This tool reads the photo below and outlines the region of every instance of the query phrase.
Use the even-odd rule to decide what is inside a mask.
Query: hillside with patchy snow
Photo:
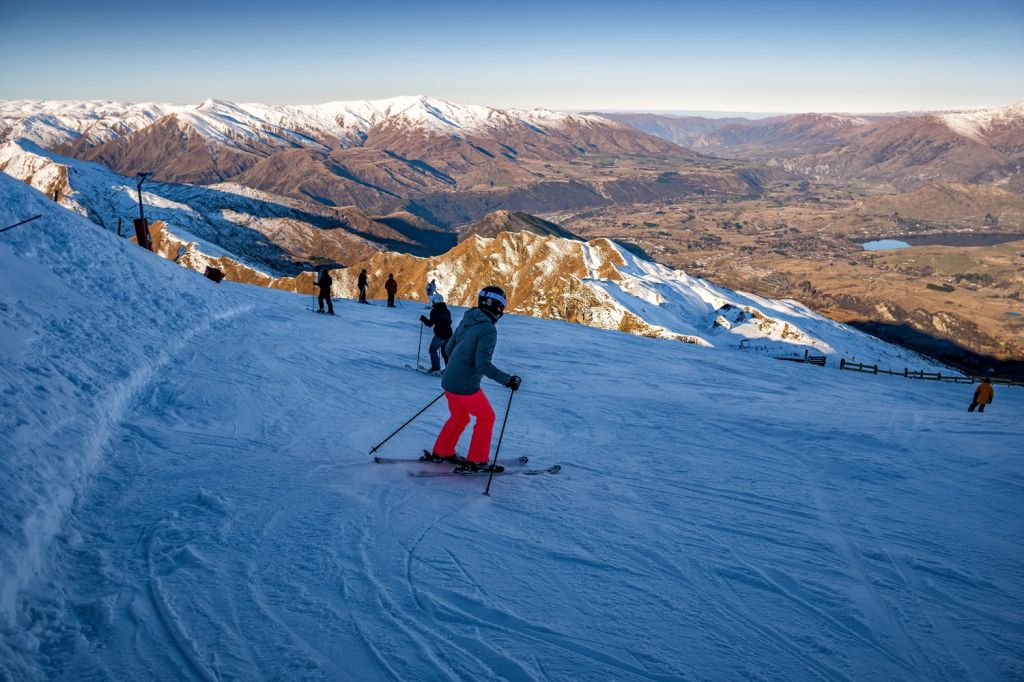
[[[908,190],[938,183],[993,184],[1021,194],[1024,190],[1024,176],[1021,171],[1024,160],[1024,102],[1002,107],[956,111],[895,113],[860,116],[819,113],[794,114],[754,120],[738,118],[727,119],[627,113],[606,115],[641,130],[700,152],[721,157],[755,160],[820,180],[858,180]]]
[[[433,279],[448,301],[460,306],[473,305],[477,291],[490,282],[501,281],[508,295],[510,312],[706,346],[747,350],[768,356],[801,357],[805,354],[828,355],[837,366],[840,358],[890,367],[931,366],[931,361],[819,315],[794,300],[779,301],[730,290],[637,256],[613,241],[598,238],[589,242],[524,232],[501,232],[495,239],[472,235],[446,253],[436,257],[420,258],[394,253],[379,253],[346,269],[332,271],[336,294],[356,298],[358,272],[365,267],[370,277],[370,295],[384,298],[383,284],[390,273],[396,277],[401,297],[423,300],[425,283]]]
[[[336,318],[309,313],[307,297],[226,282],[219,285],[118,238],[0,173],[0,226],[40,213],[44,217],[0,236],[0,679],[464,679],[469,680],[1014,679],[1024,670],[1024,541],[1020,523],[1024,470],[1019,431],[1024,391],[1001,387],[985,414],[965,412],[973,387],[860,375],[517,315],[501,319],[495,364],[525,378],[516,395],[490,382],[484,387],[500,416],[510,409],[499,458],[528,455],[533,466],[563,465],[559,475],[496,477],[488,498],[481,478],[410,476],[437,465],[374,465],[368,449],[440,393],[437,379],[404,368],[416,358],[419,304],[393,309],[338,300]],[[430,445],[445,416],[437,405],[388,442],[382,453],[407,457]]]

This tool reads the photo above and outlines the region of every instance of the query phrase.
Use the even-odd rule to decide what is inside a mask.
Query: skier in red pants
[[[434,445],[432,455],[435,460],[456,462],[455,446],[472,417],[476,417],[466,462],[459,463],[456,471],[479,471],[487,469],[495,415],[480,385],[484,375],[515,392],[521,384],[520,377],[507,374],[494,366],[491,362],[497,339],[496,323],[504,313],[506,302],[504,291],[498,286],[486,286],[479,292],[477,307],[466,312],[460,324],[445,346],[449,358],[442,381],[451,414],[442,429]],[[500,471],[504,468],[494,464],[494,471]]]

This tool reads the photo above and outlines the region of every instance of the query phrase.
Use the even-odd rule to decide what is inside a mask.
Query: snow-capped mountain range
[[[544,132],[566,128],[616,125],[605,118],[545,110],[503,110],[480,105],[457,104],[425,96],[402,96],[377,100],[340,101],[316,105],[288,105],[278,106],[211,99],[192,105],[60,100],[56,101],[22,100],[0,102],[0,121],[6,139],[27,139],[47,148],[82,141],[96,145],[114,140],[142,129],[165,117],[173,117],[210,141],[248,151],[263,146],[326,148],[328,140],[336,140],[340,146],[360,146],[373,129],[388,128],[416,129],[449,135],[461,136],[528,127]]]
[[[378,214],[409,210],[437,225],[448,226],[470,222],[495,209],[537,211],[603,205],[615,200],[683,196],[706,190],[744,194],[757,193],[758,173],[721,164],[695,163],[696,155],[664,140],[602,117],[538,110],[504,110],[419,96],[302,106],[276,106],[209,100],[197,105],[143,104],[91,101],[0,101],[0,141],[27,141],[52,152],[102,164],[123,175],[152,171],[154,181],[212,184],[228,181],[267,192],[331,206],[354,206]],[[590,154],[639,160],[624,178],[590,170],[580,159]],[[649,168],[653,159],[679,161],[676,173],[665,177]]]

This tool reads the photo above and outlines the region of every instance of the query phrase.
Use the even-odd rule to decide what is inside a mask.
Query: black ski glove
[[[424,316],[422,315],[421,314],[420,319],[421,323],[425,325],[430,321]]]
[[[518,390],[520,386],[522,381],[521,377],[516,375],[512,375],[506,384],[506,387],[510,388],[513,392]]]

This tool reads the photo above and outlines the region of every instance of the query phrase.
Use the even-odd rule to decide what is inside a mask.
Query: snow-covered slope
[[[438,394],[437,380],[403,368],[415,359],[420,305],[390,309],[338,301],[338,318],[310,314],[303,296],[227,283],[219,286],[110,235],[0,174],[0,227],[41,212],[44,218],[0,235],[0,677],[7,679],[471,679],[475,680],[880,679],[1013,679],[1024,669],[1024,540],[1019,522],[1024,464],[1018,439],[1023,392],[1002,387],[984,415],[964,411],[973,387],[858,375],[514,315],[500,321],[496,365],[525,377],[515,399],[495,384],[484,385],[500,416],[511,405],[500,458],[527,453],[536,465],[563,464],[560,475],[497,477],[486,499],[481,478],[410,478],[418,466],[373,465],[367,450]],[[438,404],[386,444],[384,454],[413,455],[431,443],[445,415]]]
[[[3,234],[0,243],[0,346],[3,359],[0,374],[3,397],[1,450],[5,453],[1,477],[5,509],[0,527],[0,611],[9,624],[15,612],[15,596],[41,568],[49,542],[61,529],[65,515],[93,471],[102,463],[111,428],[129,415],[136,391],[149,384],[194,337],[224,319],[240,313],[246,306],[225,298],[221,290],[205,286],[202,277],[146,252],[78,217],[4,174],[0,174],[0,223],[7,225],[40,213],[43,218]]]

